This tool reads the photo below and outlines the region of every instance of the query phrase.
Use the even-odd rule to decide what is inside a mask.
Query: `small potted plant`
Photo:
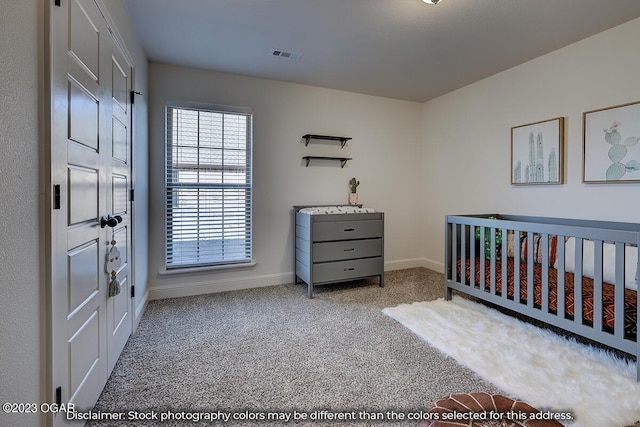
[[[349,184],[350,191],[349,198],[349,203],[350,205],[354,205],[358,204],[358,200],[357,187],[359,186],[360,182],[354,177],[350,179]]]

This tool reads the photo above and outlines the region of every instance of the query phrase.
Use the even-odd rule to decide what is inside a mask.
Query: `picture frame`
[[[564,183],[564,129],[565,121],[563,116],[551,119],[513,127],[511,129],[511,155],[510,172],[512,185],[555,185]]]
[[[583,183],[640,183],[640,101],[635,102],[589,111],[583,113]]]

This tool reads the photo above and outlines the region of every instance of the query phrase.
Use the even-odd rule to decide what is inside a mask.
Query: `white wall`
[[[640,39],[640,18],[632,21],[526,63],[426,103],[423,108],[424,153],[422,194],[425,213],[426,233],[422,240],[424,257],[442,267],[443,258],[444,218],[445,214],[486,213],[503,213],[640,222],[640,184],[582,184],[582,112],[640,100],[640,51],[637,44]],[[510,186],[510,131],[511,127],[559,117],[566,117],[565,160],[565,185]]]
[[[41,166],[39,124],[42,119],[39,100],[42,78],[41,72],[43,61],[43,6],[39,0],[3,1],[0,22],[0,123],[0,277],[0,402],[40,402],[43,398],[41,385],[44,363],[43,321],[42,254],[41,236],[39,183]],[[0,411],[0,425],[33,426],[40,424],[38,415],[12,416]]]
[[[360,203],[385,212],[386,241],[385,254],[388,268],[422,265],[414,229],[423,222],[416,213],[420,198],[421,104],[293,84],[159,64],[150,63],[150,159],[151,205],[150,264],[151,298],[157,298],[256,286],[293,282],[293,232],[291,211],[293,205],[346,203],[348,196],[348,180],[355,175],[362,183],[358,188]],[[164,196],[163,187],[164,155],[164,105],[167,100],[200,102],[253,108],[254,117],[254,258],[258,265],[249,269],[182,275],[163,276],[158,273],[164,269]],[[308,133],[353,137],[342,151],[338,143],[303,145],[301,136]],[[303,165],[303,155],[328,155],[354,157],[343,170],[338,163]]]
[[[44,134],[45,116],[45,96],[44,87],[46,63],[44,59],[45,33],[45,1],[41,0],[4,1],[0,21],[0,144],[0,281],[0,384],[0,402],[46,402],[47,383],[46,329],[45,248],[45,191],[50,191],[47,182]],[[136,105],[135,132],[136,167],[139,197],[136,201],[136,261],[142,264],[136,269],[137,283],[143,290],[146,286],[147,268],[147,172],[147,126],[146,99]],[[121,0],[105,1],[117,27],[128,45],[137,67],[136,88],[146,94],[147,60],[131,28]],[[43,425],[44,418],[41,414],[17,415],[0,412],[0,425],[23,426]],[[139,309],[144,300],[136,298]]]

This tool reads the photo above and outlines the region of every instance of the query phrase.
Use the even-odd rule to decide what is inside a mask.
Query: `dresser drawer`
[[[314,283],[333,282],[369,276],[381,275],[383,272],[383,260],[381,256],[380,257],[372,258],[322,263],[314,264],[312,268],[313,272]]]
[[[315,243],[313,245],[313,262],[322,262],[382,256],[382,238],[372,239]]]
[[[383,233],[383,220],[365,220],[363,221],[351,221],[329,222],[317,222],[313,223],[313,241],[316,242],[371,238],[382,237]]]

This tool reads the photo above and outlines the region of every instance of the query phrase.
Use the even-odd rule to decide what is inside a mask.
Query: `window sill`
[[[192,267],[169,269],[162,269],[158,272],[160,276],[165,276],[185,274],[190,274],[202,272],[213,271],[230,270],[243,269],[255,267],[256,263],[255,261],[250,261],[252,262],[231,264],[208,266],[196,267]]]

